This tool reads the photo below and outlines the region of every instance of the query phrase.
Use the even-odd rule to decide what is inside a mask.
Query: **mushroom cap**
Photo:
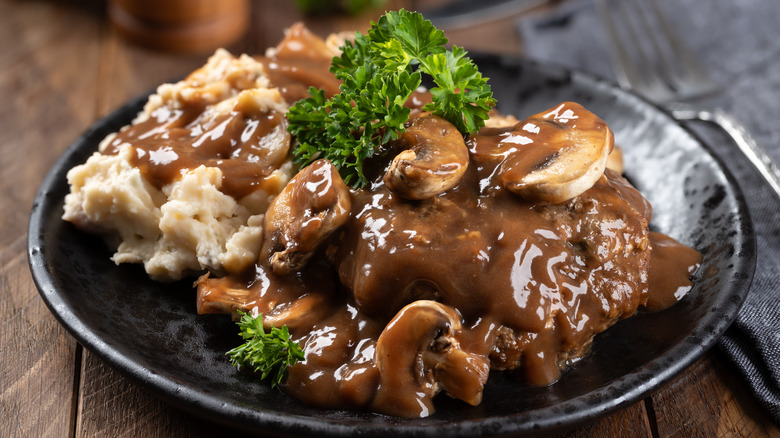
[[[527,144],[506,158],[499,171],[502,185],[511,191],[532,202],[553,204],[560,203],[577,196],[592,187],[603,174],[610,153],[614,145],[613,133],[604,121],[577,103],[565,102],[554,108],[530,117],[520,124]]]
[[[351,200],[349,190],[341,178],[336,168],[327,160],[323,159],[314,162],[296,174],[278,196],[273,200],[266,213],[264,223],[264,238],[261,262],[267,262],[275,274],[282,275],[301,269],[320,244],[347,221],[351,206]]]
[[[427,115],[413,120],[396,142],[407,148],[395,157],[384,175],[383,181],[393,193],[405,199],[420,200],[432,197],[451,189],[459,183],[467,168],[469,160],[469,153],[462,136],[455,126],[438,116]]]
[[[457,337],[462,327],[460,315],[455,309],[438,302],[429,300],[418,300],[402,308],[385,328],[377,342],[375,361],[380,374],[380,383],[373,403],[385,412],[406,417],[423,417],[434,413],[433,397],[441,391],[475,406],[481,401],[482,390],[489,374],[490,365],[487,357],[463,350]]]

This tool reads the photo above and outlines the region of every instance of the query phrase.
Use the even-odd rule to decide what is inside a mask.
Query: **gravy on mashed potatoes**
[[[86,230],[102,235],[116,250],[112,258],[115,263],[141,263],[152,278],[163,281],[176,280],[190,274],[206,270],[218,273],[239,272],[256,262],[262,240],[262,220],[270,199],[284,188],[294,172],[289,153],[290,141],[285,114],[291,98],[298,98],[311,84],[337,90],[338,85],[332,76],[324,74],[321,79],[289,67],[289,59],[306,58],[307,62],[328,65],[337,51],[337,39],[327,44],[298,25],[289,31],[300,39],[310,38],[319,44],[303,44],[308,53],[300,54],[294,45],[275,49],[262,61],[246,55],[235,57],[220,48],[203,66],[178,83],[161,85],[132,123],[105,138],[97,151],[85,163],[70,170],[67,177],[72,191],[66,198],[63,218]],[[271,85],[269,74],[280,86]]]

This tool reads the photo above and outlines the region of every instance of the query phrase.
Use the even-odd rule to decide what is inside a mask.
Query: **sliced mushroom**
[[[307,294],[289,303],[279,303],[269,300],[264,300],[252,291],[246,288],[230,288],[201,283],[198,289],[197,309],[199,314],[231,314],[235,319],[239,319],[238,311],[247,312],[254,314],[263,313],[263,323],[266,328],[286,326],[292,331],[301,329],[308,330],[315,324],[324,319],[333,311],[333,307],[328,301],[329,296],[321,294]]]
[[[453,308],[434,301],[420,300],[408,305],[398,312],[381,334],[377,342],[375,359],[380,375],[380,383],[373,404],[381,407],[382,412],[405,417],[423,417],[434,413],[433,397],[441,391],[475,406],[481,402],[483,388],[489,374],[490,364],[487,357],[462,350],[457,336],[461,330],[460,316]]]
[[[265,216],[264,228],[263,257],[260,263],[267,263],[273,273],[281,276],[302,268],[319,245],[347,220],[351,205],[349,190],[336,169],[329,161],[323,159],[316,161],[299,172],[272,202]]]
[[[606,166],[607,158],[614,145],[613,134],[604,121],[577,103],[565,102],[556,107],[530,117],[518,125],[520,129],[517,135],[507,137],[512,141],[522,141],[523,146],[505,160],[501,165],[499,176],[504,187],[530,201],[540,203],[560,203],[579,195],[590,188],[602,175]]]
[[[624,170],[623,157],[622,149],[615,144],[611,153],[609,154],[606,165],[606,168],[610,169],[617,173],[622,175]]]
[[[237,320],[239,311],[255,314],[263,313],[263,322],[266,328],[287,326],[291,332],[299,330],[308,331],[318,322],[325,320],[334,310],[340,301],[334,296],[337,290],[329,271],[318,266],[310,266],[294,276],[279,276],[271,274],[263,265],[256,265],[254,271],[246,271],[241,275],[233,275],[211,279],[210,274],[204,274],[194,283],[197,288],[197,310],[199,314],[215,313],[230,314]]]
[[[407,149],[397,155],[386,172],[383,181],[392,192],[403,198],[415,200],[428,199],[456,186],[465,172],[469,161],[469,153],[462,136],[455,126],[438,116],[428,115],[414,119],[397,141],[401,146]]]
[[[288,304],[280,305],[265,313],[263,320],[265,326],[269,327],[273,326],[277,327],[286,326],[292,331],[300,329],[309,330],[317,323],[323,320],[333,311],[333,307],[329,301],[330,296],[322,294],[313,293],[304,295]]]
[[[252,291],[242,284],[237,284],[228,277],[216,278],[210,278],[210,274],[206,273],[197,280],[194,285],[197,286],[197,294],[196,305],[198,314],[235,314],[237,310],[245,311],[255,304],[256,299]]]

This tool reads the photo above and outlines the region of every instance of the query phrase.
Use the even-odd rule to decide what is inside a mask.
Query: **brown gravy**
[[[258,111],[248,100],[238,102],[229,114],[214,117],[205,112],[207,102],[195,100],[183,103],[180,108],[172,109],[165,106],[158,108],[148,120],[132,125],[118,133],[105,150],[104,154],[115,154],[124,145],[131,145],[135,151],[133,165],[141,170],[146,179],[159,189],[179,178],[183,172],[201,165],[220,168],[223,174],[221,191],[237,199],[241,199],[263,185],[264,180],[287,159],[290,139],[284,114],[274,111]],[[274,56],[257,58],[264,65],[272,86],[277,87],[288,105],[307,96],[309,87],[313,86],[325,90],[328,96],[337,93],[340,83],[329,71],[332,54],[323,41],[298,23],[290,28],[287,36],[277,48]]]
[[[165,107],[158,108],[148,120],[121,130],[103,153],[116,154],[121,146],[129,144],[135,149],[132,162],[153,185],[159,189],[181,177],[182,172],[201,166],[221,168],[223,174],[221,191],[237,199],[241,199],[256,189],[285,160],[289,143],[289,134],[286,130],[287,123],[284,115],[273,111],[260,115],[255,114],[248,116],[238,105],[230,114],[211,118],[201,118],[202,112],[198,109],[189,108],[172,111]],[[283,151],[273,150],[282,145]],[[270,149],[269,143],[276,146]]]
[[[314,87],[325,91],[326,96],[331,96],[339,92],[340,81],[336,80],[329,70],[333,54],[321,38],[312,33],[299,22],[289,29],[285,38],[277,47],[274,54],[269,57],[257,57],[263,63],[273,86],[278,87],[287,102],[291,104],[299,100],[309,96],[308,91],[309,87]]]
[[[651,302],[653,310],[675,303],[665,298],[668,289],[689,283],[695,264],[688,255],[699,254],[646,229],[651,210],[646,200],[623,178],[609,170],[591,189],[573,200],[557,205],[537,205],[525,201],[502,189],[496,175],[505,155],[503,141],[519,127],[484,130],[466,140],[472,157],[469,168],[460,185],[428,201],[401,200],[380,183],[381,170],[372,188],[352,192],[352,213],[344,229],[295,279],[295,287],[282,286],[292,280],[272,275],[261,263],[244,280],[206,279],[199,282],[199,311],[203,313],[241,308],[264,314],[269,324],[285,322],[306,351],[306,361],[293,366],[283,390],[300,400],[319,407],[365,409],[401,416],[426,416],[433,412],[433,399],[420,385],[430,379],[424,366],[397,367],[398,371],[387,371],[386,359],[379,359],[378,342],[391,325],[396,343],[393,363],[405,363],[403,357],[413,357],[419,346],[402,334],[420,331],[398,315],[408,303],[430,300],[455,308],[462,321],[451,337],[462,350],[461,368],[451,369],[447,377],[463,388],[465,401],[486,375],[484,369],[511,370],[522,380],[534,385],[547,385],[557,380],[562,370],[586,354],[594,335]],[[652,274],[656,244],[662,256],[663,284]],[[315,282],[302,280],[317,271]]]
[[[647,309],[652,311],[661,310],[671,306],[685,296],[694,287],[691,278],[701,264],[702,258],[701,253],[685,245],[666,235],[656,232],[650,232],[650,239],[653,250],[651,254],[650,277],[651,292],[645,305]]]
[[[444,385],[451,395],[477,405],[488,370],[512,370],[522,381],[544,386],[557,380],[562,370],[585,355],[594,336],[644,306],[656,310],[672,304],[690,287],[690,276],[700,262],[696,252],[646,228],[652,211],[646,200],[620,176],[609,171],[587,192],[560,205],[531,204],[502,189],[496,173],[509,154],[526,147],[528,166],[540,166],[550,151],[532,148],[544,142],[542,137],[524,145],[523,125],[506,128],[486,128],[467,139],[471,159],[465,176],[457,187],[426,201],[409,201],[398,198],[380,183],[388,155],[373,164],[377,174],[372,188],[351,193],[351,212],[347,224],[298,272],[277,276],[261,263],[241,275],[218,278],[202,277],[198,282],[198,313],[232,313],[237,309],[263,314],[267,325],[287,325],[294,339],[305,349],[306,360],[291,367],[283,390],[305,403],[326,408],[365,409],[409,418],[433,413],[433,385]],[[223,169],[223,191],[239,199],[245,195],[274,168],[273,160],[256,160],[267,154],[268,139],[287,134],[284,116],[271,111],[258,118],[246,118],[240,107],[226,116],[204,122],[199,117],[203,107],[178,111],[160,110],[153,118],[119,133],[107,153],[129,142],[136,150],[136,164],[158,188],[170,182],[183,171],[202,164]],[[289,103],[306,96],[309,85],[323,88],[328,95],[338,92],[338,83],[328,72],[330,58],[322,41],[295,25],[272,57],[260,57],[272,81]],[[421,318],[404,317],[408,303],[444,303],[456,316],[444,325],[425,325]],[[422,106],[428,96],[416,93],[412,106]],[[421,346],[419,336],[434,336],[437,341]],[[382,340],[393,339],[393,348],[381,348]],[[416,355],[426,347],[435,354]],[[437,340],[446,332],[446,345]]]

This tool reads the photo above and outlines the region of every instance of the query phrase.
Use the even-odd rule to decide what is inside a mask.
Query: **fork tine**
[[[619,30],[616,20],[607,0],[596,0],[597,12],[607,32],[608,51],[619,85],[625,89],[631,89],[653,100],[662,101],[671,99],[674,95],[673,91],[658,76],[648,56],[642,48],[641,41],[631,25],[627,12],[623,6],[624,2],[620,1],[615,2],[614,8],[621,16],[620,20],[624,31]],[[623,42],[626,38],[631,40],[631,46],[636,49],[630,52]],[[622,34],[627,34],[625,38]],[[641,68],[638,63],[642,64]]]
[[[653,100],[661,102],[670,101],[681,102],[717,91],[719,87],[706,71],[699,65],[694,57],[659,9],[655,0],[645,0],[615,0],[610,5],[609,0],[596,0],[597,12],[607,32],[608,50],[619,84],[624,88],[631,89]]]
[[[614,71],[618,82],[623,89],[630,89],[633,84],[639,81],[639,73],[634,67],[625,48],[619,41],[619,34],[611,15],[608,10],[607,0],[595,0],[597,12],[607,33],[608,53],[612,62]]]
[[[648,61],[646,64],[650,68],[656,69],[660,81],[676,90],[680,84],[681,80],[676,70],[671,63],[670,58],[664,50],[666,47],[662,47],[662,43],[663,37],[658,37],[654,30],[653,23],[645,10],[646,2],[637,1],[634,3],[635,19],[642,28],[640,32],[647,37],[644,39],[649,42],[649,49],[652,53],[649,58],[655,60],[655,64]],[[640,46],[639,38],[634,31],[635,43]],[[627,3],[623,0],[620,4],[624,5]],[[674,60],[674,53],[670,57]]]
[[[674,28],[660,10],[655,0],[644,1],[645,7],[637,8],[643,11],[642,17],[650,30],[649,19],[645,10],[648,4],[654,21],[659,25],[662,35],[652,39],[653,31],[648,31],[658,54],[672,82],[672,86],[677,90],[678,99],[683,100],[701,96],[713,92],[718,88],[717,84],[706,70],[700,64]],[[664,56],[658,40],[665,36],[665,40],[678,68],[674,68],[669,57]]]
[[[595,0],[597,13],[607,33],[608,50],[618,81],[623,88],[633,90],[666,107],[675,119],[682,121],[702,121],[712,123],[721,128],[768,182],[775,192],[780,196],[780,168],[773,163],[769,155],[736,119],[720,109],[709,110],[693,107],[688,100],[718,91],[720,87],[697,62],[656,6],[655,0],[648,0],[652,9],[652,17],[645,15],[637,0],[614,0],[621,6],[610,9],[607,0]],[[680,66],[680,74],[668,74],[677,82],[674,87],[660,79],[659,69],[649,58],[656,60],[671,72],[671,67]],[[627,1],[634,3],[637,10],[632,20],[627,11]],[[639,57],[645,69],[641,73],[631,56],[632,52]],[[664,39],[668,44],[668,58],[663,56],[662,43]],[[633,21],[641,21],[644,33],[631,25]],[[654,52],[650,57],[645,53],[648,40]],[[633,49],[628,49],[623,43],[630,38]],[[622,25],[624,38],[618,28],[617,21]],[[637,32],[641,32],[645,40],[641,39]],[[658,26],[651,25],[651,18]],[[618,20],[613,16],[620,14]]]

